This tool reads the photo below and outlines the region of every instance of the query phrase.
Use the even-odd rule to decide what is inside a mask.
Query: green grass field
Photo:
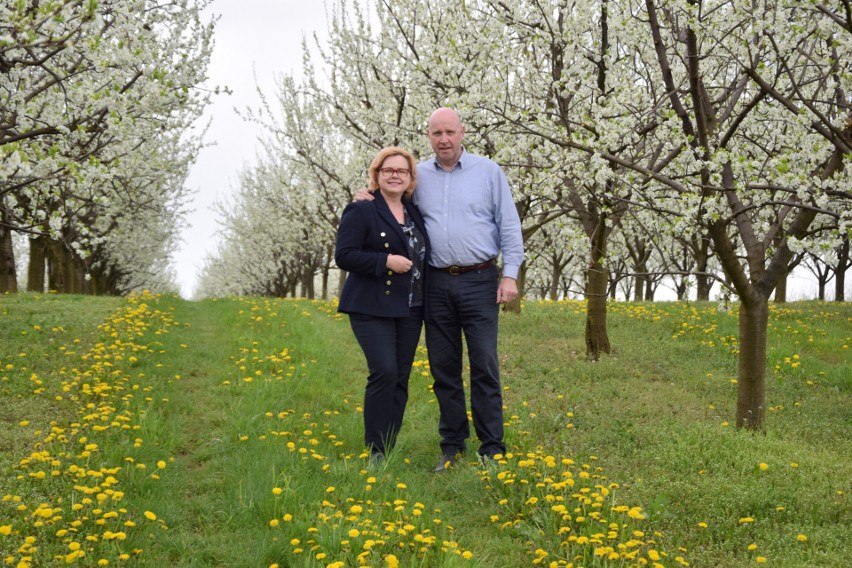
[[[525,303],[522,315],[501,315],[501,354],[509,454],[497,464],[482,469],[472,457],[445,475],[430,472],[438,456],[437,411],[423,349],[412,374],[410,403],[397,449],[382,467],[371,466],[363,450],[361,405],[366,365],[345,318],[337,315],[333,304],[303,300],[235,299],[189,302],[170,297],[101,298],[25,294],[0,297],[0,564],[9,566],[296,567],[485,567],[548,566],[840,567],[852,564],[852,355],[852,305],[810,302],[773,306],[767,365],[767,433],[762,436],[735,430],[737,312],[720,312],[714,303],[609,304],[609,334],[615,353],[594,364],[584,358],[582,303]]]

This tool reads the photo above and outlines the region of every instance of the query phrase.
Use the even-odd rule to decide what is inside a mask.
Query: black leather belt
[[[463,266],[454,265],[446,268],[430,267],[436,270],[448,273],[452,275],[458,275],[477,270],[480,270],[496,266],[496,259],[491,259],[485,262],[473,265]]]

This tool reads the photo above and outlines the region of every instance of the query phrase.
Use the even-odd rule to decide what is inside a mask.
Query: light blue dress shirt
[[[459,161],[451,172],[444,171],[434,157],[418,164],[416,189],[413,195],[413,201],[423,215],[431,246],[431,265],[440,268],[475,265],[497,257],[502,252],[503,276],[515,278],[524,259],[524,248],[520,221],[506,177],[499,165],[489,159],[463,151]]]

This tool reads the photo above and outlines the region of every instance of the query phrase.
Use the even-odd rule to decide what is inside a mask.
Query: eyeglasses
[[[410,170],[405,168],[401,168],[397,169],[393,168],[381,168],[379,171],[383,176],[389,178],[396,174],[400,178],[406,178],[410,175]]]

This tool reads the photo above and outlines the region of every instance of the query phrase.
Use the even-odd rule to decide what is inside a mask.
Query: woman
[[[429,247],[422,217],[410,200],[416,182],[416,163],[409,151],[396,147],[388,147],[378,153],[369,167],[370,184],[375,200],[351,202],[344,210],[338,230],[335,258],[338,267],[349,272],[340,298],[338,311],[349,314],[350,325],[365,355],[369,371],[364,400],[365,442],[371,453],[371,464],[381,464],[387,451],[391,450],[402,425],[408,394],[408,382],[423,320],[425,278]]]

